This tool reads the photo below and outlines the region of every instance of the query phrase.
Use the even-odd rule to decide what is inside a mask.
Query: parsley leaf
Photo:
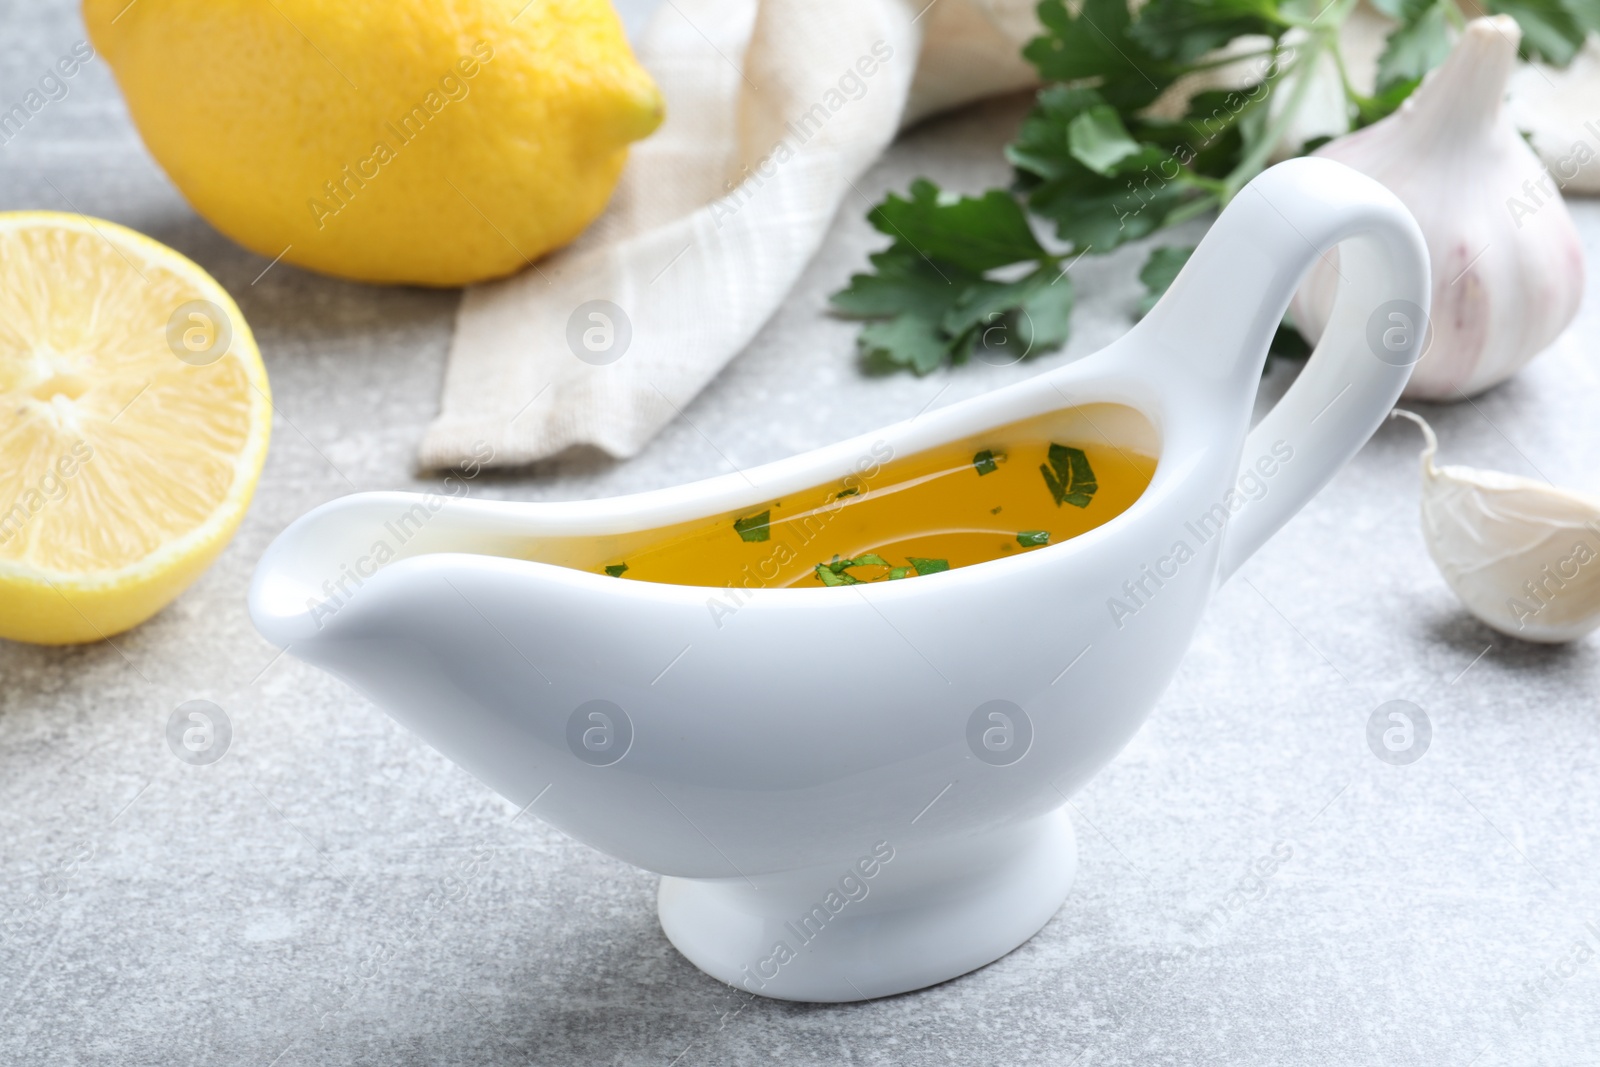
[[[733,524],[734,529],[743,541],[750,542],[763,542],[770,539],[770,508],[759,513],[737,519]]]
[[[1070,335],[1070,318],[1074,303],[1074,289],[1064,270],[1058,272],[1052,265],[1042,269],[1054,275],[1048,284],[1032,289],[1012,314],[1021,350],[1020,358],[1026,358],[1038,353],[1052,350],[1064,345]]]
[[[1108,104],[1097,104],[1078,113],[1067,125],[1067,144],[1069,153],[1084,166],[1101,175],[1114,175],[1117,165],[1131,156],[1140,153],[1143,146],[1130,136],[1117,111]]]
[[[614,577],[621,577],[628,569],[628,565],[624,562],[616,564],[604,566],[604,572],[608,575]]]
[[[916,181],[908,199],[891,193],[868,217],[877,230],[894,238],[889,248],[870,257],[875,273],[853,275],[849,286],[830,297],[839,313],[871,320],[860,332],[858,343],[864,365],[875,372],[905,367],[922,376],[947,363],[964,363],[979,345],[1025,358],[1065,343],[1073,301],[1072,285],[1059,268],[1060,259],[1040,245],[1019,202],[1009,193],[994,189],[977,198],[946,194],[926,179]],[[991,270],[1030,265],[1034,268],[1015,280],[1001,281],[986,276]]]
[[[815,576],[826,586],[835,587],[837,586],[859,584],[859,580],[847,573],[843,573],[835,570],[827,564],[818,564],[815,568]]]
[[[1065,503],[1081,508],[1087,508],[1098,488],[1097,481],[1084,452],[1078,448],[1052,443],[1048,451],[1048,464],[1040,464],[1040,471],[1058,507]]]
[[[1046,254],[1014,199],[1000,190],[990,190],[978,198],[948,194],[924,178],[912,182],[910,200],[891,194],[867,216],[874,228],[905,243],[933,262],[947,262],[976,273],[1022,261],[1045,258]]]
[[[1434,3],[1423,5],[1417,11],[1403,10],[1396,16],[1404,19],[1403,24],[1391,33],[1378,62],[1377,88],[1380,95],[1397,85],[1417,80],[1443,60],[1450,50],[1446,5],[1450,0],[1440,0]],[[1403,3],[1400,8],[1417,8],[1415,4]]]
[[[973,458],[973,465],[978,475],[982,476],[996,471],[998,466],[994,451],[986,449],[976,453]]]
[[[1397,83],[1371,97],[1352,94],[1351,99],[1356,111],[1354,126],[1360,128],[1381,120],[1396,110],[1420,83],[1422,78],[1418,77]],[[1321,137],[1307,142],[1304,147],[1308,154],[1333,138]]]
[[[1152,55],[1184,62],[1191,62],[1241,36],[1264,35],[1275,39],[1289,29],[1290,23],[1279,14],[1279,5],[1273,0],[1150,0],[1141,11],[1138,21],[1129,28],[1129,36],[1143,45]]]
[[[1515,18],[1523,34],[1521,53],[1526,59],[1542,59],[1559,66],[1568,65],[1582,46],[1587,31],[1600,29],[1600,14],[1591,0],[1492,0],[1487,5],[1492,12],[1508,14]]]
[[[892,566],[877,553],[866,553],[852,558],[841,558],[836,554],[831,562],[816,564],[814,574],[823,585],[831,587],[861,584],[865,582],[902,579],[915,574],[920,575],[950,569],[947,561],[909,557],[909,566]],[[865,566],[886,568],[887,572],[881,577],[864,579],[850,573],[850,569]]]
[[[1018,186],[1032,211],[1055,222],[1057,236],[1079,252],[1107,252],[1125,242],[1142,237],[1165,223],[1173,211],[1203,192],[1176,167],[1177,180],[1169,180],[1165,171],[1174,171],[1171,149],[1158,142],[1138,140],[1097,90],[1053,85],[1041,91],[1006,155],[1018,171]]]
[[[1016,538],[1019,544],[1025,547],[1030,547],[1048,545],[1050,536],[1048,531],[1039,530],[1017,532]]]
[[[887,249],[869,256],[875,273],[853,275],[849,286],[831,296],[831,301],[842,314],[865,318],[886,317],[906,311],[937,322],[951,299],[945,291],[952,286],[965,286],[978,279],[978,275],[947,264],[941,267],[902,241],[898,240]]]
[[[1149,106],[1183,71],[1183,65],[1169,61],[1146,48],[1145,43],[1130,36],[1132,21],[1127,0],[1084,0],[1074,15],[1063,0],[1043,0],[1036,11],[1045,31],[1023,48],[1023,56],[1036,67],[1043,82],[1091,83],[1111,105],[1127,113]]]
[[[1138,276],[1147,289],[1139,304],[1139,313],[1141,317],[1151,310],[1170,286],[1195,250],[1193,246],[1185,247],[1163,246],[1153,250]]]
[[[960,362],[970,344],[970,338],[951,338],[942,333],[936,321],[927,319],[910,311],[883,322],[875,322],[863,327],[858,340],[863,363],[873,371],[886,371],[898,366],[909,368],[920,376],[931,372],[943,364],[948,357]]]

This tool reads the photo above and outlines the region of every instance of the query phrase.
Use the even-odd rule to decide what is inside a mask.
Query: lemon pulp
[[[0,637],[44,643],[70,643],[110,636],[143,621],[173,599],[215,558],[239,524],[265,457],[271,412],[266,376],[248,326],[227,293],[197,265],[158,243],[107,221],[49,213],[0,214]]]

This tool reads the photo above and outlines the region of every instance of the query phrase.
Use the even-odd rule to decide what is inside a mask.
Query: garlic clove
[[[1537,64],[1522,65],[1511,78],[1509,100],[1512,117],[1518,128],[1528,133],[1534,147],[1566,195],[1600,195],[1600,37],[1590,36],[1582,49],[1564,70]]]
[[[1297,64],[1268,99],[1268,125],[1282,130],[1268,158],[1272,164],[1302,154],[1304,143],[1317,138],[1340,136],[1350,131],[1349,103],[1345,88],[1346,78],[1356,91],[1372,94],[1379,58],[1396,23],[1364,1],[1351,10],[1338,29],[1337,52],[1324,50],[1310,64]],[[1261,34],[1238,37],[1202,57],[1203,69],[1180,76],[1143,114],[1149,119],[1180,121],[1194,95],[1206,91],[1250,90],[1270,74],[1271,65],[1259,55],[1272,46],[1272,39]],[[1280,44],[1297,52],[1310,37],[1309,31],[1297,27],[1284,34]],[[1299,108],[1282,124],[1285,108],[1300,81],[1309,81]],[[1032,8],[1024,5],[1031,18]]]
[[[1300,78],[1312,80],[1301,106],[1291,115],[1269,157],[1273,163],[1301,154],[1305,143],[1317,138],[1342,136],[1350,132],[1350,106],[1345,85],[1365,95],[1373,95],[1379,59],[1397,23],[1364,1],[1352,9],[1339,28],[1336,48],[1321,52],[1314,63],[1300,67],[1269,97],[1269,123],[1277,126]],[[1284,36],[1283,43],[1298,49],[1308,36],[1305,30],[1295,29]]]
[[[1428,551],[1449,586],[1472,614],[1495,630],[1530,642],[1556,643],[1574,640],[1600,626],[1600,498],[1497,471],[1458,466],[1436,466],[1437,438],[1428,423],[1415,413],[1398,409],[1392,413],[1416,422],[1423,432],[1421,510],[1423,535]]]
[[[1415,215],[1428,246],[1433,267],[1432,338],[1403,395],[1445,401],[1474,395],[1508,378],[1551,343],[1574,318],[1582,294],[1584,270],[1581,241],[1554,182],[1513,125],[1503,101],[1521,36],[1514,19],[1501,15],[1470,21],[1446,61],[1432,72],[1394,115],[1323,146],[1316,153],[1345,163],[1388,186]],[[1324,329],[1339,280],[1336,254],[1313,268],[1294,299],[1292,317],[1310,341]]]
[[[1318,138],[1342,136],[1350,131],[1349,106],[1337,56],[1329,50],[1318,53],[1310,63],[1300,63],[1268,100],[1269,121],[1275,124],[1281,121],[1284,110],[1297,95],[1301,97],[1299,106],[1288,119],[1281,136],[1274,146],[1269,158],[1275,162],[1301,154],[1307,141]],[[1285,42],[1299,48],[1300,33],[1285,36]],[[1302,91],[1300,82],[1309,82]]]
[[[1272,39],[1263,35],[1244,35],[1200,57],[1201,69],[1184,74],[1172,82],[1161,95],[1142,112],[1143,116],[1150,119],[1172,122],[1181,120],[1194,96],[1202,92],[1246,90],[1260,83],[1269,65],[1258,55],[1272,46]],[[1298,32],[1303,38],[1303,31],[1291,31],[1285,37],[1286,42],[1291,41]]]

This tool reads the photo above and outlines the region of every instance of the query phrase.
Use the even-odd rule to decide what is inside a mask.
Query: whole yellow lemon
[[[512,273],[577,236],[604,208],[626,159],[627,144],[650,134],[664,117],[660,93],[631,53],[619,19],[606,0],[84,0],[84,15],[94,45],[111,65],[145,143],[195,209],[222,232],[259,254],[344,278],[452,287]]]

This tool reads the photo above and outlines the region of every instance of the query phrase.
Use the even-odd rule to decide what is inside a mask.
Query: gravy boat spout
[[[1366,440],[1397,398],[1422,347],[1429,290],[1428,259],[1415,223],[1396,198],[1370,179],[1330,161],[1303,158],[1267,170],[1228,206],[1156,309],[1105,350],[1020,383],[818,451],[700,483],[609,500],[535,505],[396,493],[362,493],[321,506],[290,525],[263,555],[249,595],[253,620],[266,638],[343,679],[508,799],[581,841],[662,876],[658,913],[668,938],[703,971],[754,993],[795,1000],[848,1001],[919,989],[990,962],[1030,938],[1063,903],[1076,856],[1065,799],[1127,744],[1172,676],[1213,589],[1305,503]],[[632,551],[643,534],[751,515],[819,486],[865,484],[902,461],[980,440],[998,428],[1048,416],[1052,439],[1153,459],[1148,485],[1118,514],[1063,541],[900,581],[773,586],[762,562],[731,583],[696,585],[613,577],[600,563]],[[1253,431],[1248,424],[1268,343],[1304,270],[1337,244],[1343,282],[1328,330],[1294,387]]]

